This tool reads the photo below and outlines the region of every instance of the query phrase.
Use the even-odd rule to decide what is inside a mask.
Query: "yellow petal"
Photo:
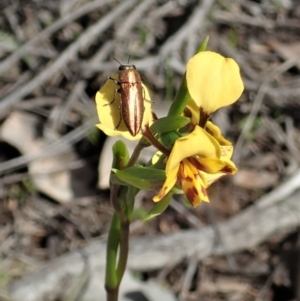
[[[226,176],[226,174],[224,173],[208,174],[207,174],[203,172],[203,175],[206,179],[207,185],[206,187],[208,187],[219,179],[224,176]]]
[[[96,124],[96,128],[97,127],[102,131],[108,136],[113,137],[121,135],[125,138],[129,140],[134,140],[141,139],[142,137],[142,135],[140,134],[135,135],[137,136],[132,136],[129,131],[124,131],[122,132],[118,130],[112,129],[108,127],[107,128],[104,124],[98,123],[100,124]]]
[[[142,135],[138,135],[134,137],[130,134],[122,118],[120,110],[120,94],[115,92],[119,87],[113,80],[108,79],[100,90],[96,94],[95,98],[96,102],[98,117],[101,124],[96,126],[104,131],[108,136],[114,136],[121,135],[131,140],[140,139]],[[147,87],[142,83],[145,95],[145,99],[144,104],[145,108],[142,126],[151,123],[152,118],[151,105],[150,101],[150,96]],[[117,74],[111,77],[117,80],[119,79]]]
[[[168,160],[166,168],[166,173],[174,169],[184,159],[192,156],[197,155],[201,157],[215,157],[219,158],[221,155],[221,150],[220,146],[217,141],[204,130],[198,126],[195,126],[195,130],[188,135],[184,137],[177,139],[174,145]]]
[[[163,152],[158,151],[152,156],[151,161],[152,165],[156,164],[161,158],[163,156],[165,156],[161,153]]]
[[[197,206],[202,202],[209,202],[209,200],[206,189],[205,189],[203,181],[199,174],[199,172],[187,159],[182,161],[178,173],[178,180],[183,191],[189,201],[193,207]]]
[[[233,146],[221,146],[221,159],[225,160],[228,159],[228,160],[232,157],[233,151]]]
[[[194,165],[197,169],[205,172],[209,174],[215,174],[220,172],[224,174],[232,174],[236,173],[237,169],[235,165],[232,161],[228,160],[223,160],[216,158],[195,158],[194,156],[193,160],[190,160]]]
[[[214,52],[205,51],[197,54],[188,61],[186,74],[188,90],[191,96],[198,106],[198,107],[203,109],[203,111],[209,115],[221,107],[229,105],[235,102],[242,94],[244,87],[240,74],[239,66],[237,64],[233,59],[224,57]]]
[[[153,197],[153,201],[156,202],[157,202],[164,198],[169,191],[173,188],[177,180],[177,175],[179,167],[179,165],[176,167],[166,175],[167,177],[165,182],[163,185],[163,186],[157,195]]]
[[[210,121],[209,121],[206,123],[205,130],[218,141],[221,146],[225,146],[226,145],[231,146],[232,144],[232,143],[223,137],[221,131],[219,127]]]
[[[188,103],[185,109],[184,110],[184,116],[189,117],[191,119],[191,123],[194,125],[198,125],[199,123],[200,117],[200,113],[198,105],[191,99]]]
[[[209,186],[220,178],[226,175],[235,174],[237,171],[237,169],[233,162],[229,160],[225,159],[222,160],[223,168],[215,168],[215,170],[220,169],[220,172],[213,173],[209,173],[202,171],[200,171],[200,174],[202,178],[205,178],[206,186],[204,187],[209,187]]]
[[[222,134],[220,128],[212,122],[210,121],[209,120],[206,124],[205,131],[207,132],[217,140],[221,147],[221,159],[230,159],[232,156],[233,152],[233,148],[232,143],[225,138]]]
[[[206,178],[206,188],[208,187],[216,181],[222,177],[226,175],[226,174],[223,173],[209,174],[200,171],[201,175]]]

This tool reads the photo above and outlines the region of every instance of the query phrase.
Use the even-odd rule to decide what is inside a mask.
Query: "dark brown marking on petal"
[[[188,182],[193,182],[193,178],[189,176],[185,176],[184,173],[184,163],[181,162],[180,165],[178,174],[178,178],[180,181],[181,183],[183,179]]]
[[[161,199],[166,195],[166,191],[168,188],[168,186],[165,186],[159,193],[157,196],[160,200]]]
[[[186,107],[183,112],[184,116],[190,118],[192,121],[192,115],[193,117],[192,111],[188,108]],[[184,129],[188,131],[188,132],[192,132],[194,130],[195,126],[196,125],[191,122],[185,126]]]
[[[201,185],[201,190],[203,195],[207,196],[208,194],[207,195],[207,190],[202,186]]]
[[[194,187],[190,188],[185,191],[185,194],[188,199],[192,205],[193,206],[195,205],[193,204],[195,199],[198,195],[198,192],[196,188]]]
[[[193,157],[189,157],[188,159],[194,167],[195,167],[199,170],[205,171],[205,166],[200,163],[197,159]]]
[[[234,170],[233,168],[227,165],[223,167],[220,171],[220,172],[228,174],[232,174]]]
[[[204,130],[206,125],[206,124],[210,117],[210,114],[209,114],[205,112],[204,111],[202,107],[199,108],[200,112],[200,117],[199,126],[203,128]]]
[[[191,118],[192,117],[192,113],[190,109],[186,107],[185,108],[183,112],[184,116]]]
[[[177,174],[178,178],[182,179],[184,174],[184,166],[182,162],[180,162],[178,172]]]
[[[214,137],[214,134],[213,136],[214,132],[212,131],[211,130],[209,127],[206,127],[205,130],[206,132],[210,134],[210,135]]]
[[[199,173],[195,174],[194,175],[194,179],[197,181],[201,178],[199,174]]]
[[[196,125],[191,122],[186,126],[187,131],[190,133],[194,131]]]
[[[192,178],[188,176],[184,178],[186,182],[193,182],[193,178]]]
[[[187,182],[193,182],[193,178],[192,178],[188,176],[184,176],[184,174],[182,173],[178,173],[178,179],[182,184],[182,180],[185,180]]]

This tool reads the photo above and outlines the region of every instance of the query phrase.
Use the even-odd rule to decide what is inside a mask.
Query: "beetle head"
[[[130,57],[129,55],[128,63],[126,64],[121,64],[115,57],[114,60],[115,60],[120,64],[119,69],[119,71],[128,70],[136,70],[136,69],[135,65],[129,64]]]
[[[136,70],[136,69],[135,65],[128,65],[130,64],[122,65],[122,63],[119,67],[119,71],[126,70]]]

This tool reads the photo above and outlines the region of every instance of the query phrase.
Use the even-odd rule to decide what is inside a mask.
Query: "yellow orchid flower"
[[[210,121],[207,121],[204,128],[206,132],[212,136],[217,140],[221,147],[222,154],[221,158],[222,157],[230,159],[232,155],[233,151],[233,147],[231,142],[226,139],[222,136],[220,128],[214,124]],[[190,123],[190,127],[193,128],[197,125],[199,124],[200,115],[196,103],[191,99],[187,105],[184,111],[184,115],[190,118],[191,122]]]
[[[179,185],[194,208],[202,202],[208,202],[209,200],[206,190],[212,180],[209,176],[230,174],[234,174],[237,170],[235,166],[227,157],[223,156],[224,151],[221,147],[230,147],[230,145],[221,146],[217,140],[202,128],[196,125],[194,129],[189,135],[177,139],[173,147],[166,166],[166,180],[163,186],[157,195],[152,199],[156,202],[160,201],[172,189],[175,184]],[[213,126],[213,133],[216,129]]]
[[[240,97],[243,91],[244,87],[240,74],[239,66],[233,59],[224,57],[217,53],[208,51],[198,53],[188,61],[186,73],[187,85],[190,96],[194,101],[200,110],[202,110],[206,115],[210,115],[219,108],[232,104]]]
[[[111,136],[116,136],[121,135],[130,140],[140,139],[143,136],[140,134],[135,135],[137,136],[132,136],[128,130],[125,124],[121,115],[120,106],[120,94],[114,92],[120,87],[112,80],[108,79],[101,89],[97,92],[95,97],[97,110],[98,115],[100,123],[96,125],[99,129],[103,131],[106,135]],[[146,124],[152,123],[152,115],[150,97],[148,90],[144,84],[142,84],[144,91],[144,99],[145,97],[144,106],[145,108],[142,125],[142,129]],[[119,76],[115,74],[112,78],[119,80]],[[115,96],[115,99],[112,103],[112,101]]]

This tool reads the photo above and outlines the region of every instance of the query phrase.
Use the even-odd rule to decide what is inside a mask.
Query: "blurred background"
[[[118,64],[113,57],[126,64],[130,55],[130,62],[136,65],[155,103],[154,109],[159,116],[164,116],[185,72],[186,63],[205,38],[209,36],[208,49],[233,58],[239,63],[246,90],[237,103],[214,114],[213,121],[221,127],[223,135],[235,144],[234,161],[240,169],[236,176],[224,178],[210,187],[209,192],[211,202],[194,209],[186,207],[181,198],[176,198],[162,215],[146,223],[141,223],[141,218],[153,205],[152,200],[153,192],[139,194],[135,216],[131,230],[131,255],[128,268],[145,287],[150,283],[160,283],[175,301],[201,300],[206,301],[233,300],[277,301],[300,300],[300,239],[299,235],[300,215],[300,99],[300,7],[297,0],[179,0],[175,1],[153,0],[51,0],[0,0],[0,293],[0,300],[30,301],[99,300],[97,290],[102,284],[97,273],[102,273],[105,259],[105,240],[113,210],[110,206],[108,177],[111,163],[110,149],[115,140],[107,137],[93,126],[98,122],[93,97],[109,76],[117,72]],[[138,296],[128,295],[126,300],[153,300],[150,293]],[[151,152],[143,154],[145,161]],[[155,300],[169,300],[166,296]]]

